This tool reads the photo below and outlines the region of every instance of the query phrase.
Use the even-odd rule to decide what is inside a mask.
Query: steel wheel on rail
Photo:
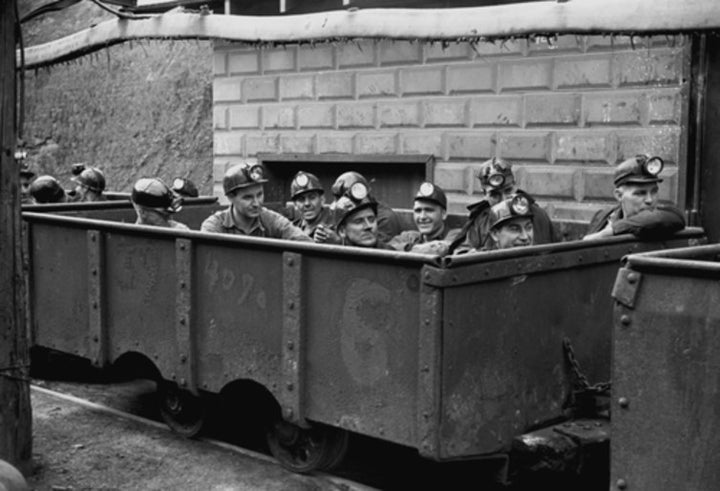
[[[205,421],[205,408],[203,402],[200,397],[196,396],[189,391],[178,388],[174,383],[160,382],[158,385],[158,396],[161,416],[165,422],[172,430],[181,435],[188,438],[198,435],[203,428]]]
[[[273,455],[286,469],[299,473],[307,473],[317,470],[327,470],[337,466],[345,456],[348,447],[349,433],[344,430],[322,425],[313,425],[309,430],[280,419],[271,427],[268,433],[268,445]]]

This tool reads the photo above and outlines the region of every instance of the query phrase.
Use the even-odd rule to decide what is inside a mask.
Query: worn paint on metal
[[[618,301],[614,312],[613,381],[612,415],[613,421],[613,437],[611,443],[611,483],[623,483],[628,489],[639,490],[674,489],[697,490],[716,489],[720,476],[720,346],[720,286],[717,281],[720,246],[713,245],[657,254],[627,257],[630,271],[642,274],[643,280],[632,309]],[[627,281],[626,274],[618,277],[618,282]],[[706,272],[701,269],[701,263],[706,263]]]
[[[343,362],[354,383],[363,386],[371,386],[381,378],[388,375],[388,360],[390,355],[383,331],[391,329],[389,312],[390,306],[390,291],[381,284],[363,279],[358,279],[350,282],[347,288],[342,312],[343,316],[341,342],[341,350]]]

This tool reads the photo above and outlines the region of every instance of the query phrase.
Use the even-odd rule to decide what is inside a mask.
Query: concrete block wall
[[[213,99],[215,190],[220,196],[222,175],[227,166],[260,153],[435,154],[435,181],[448,192],[451,212],[465,212],[465,206],[479,199],[479,183],[475,176],[479,164],[494,155],[512,160],[521,187],[535,195],[556,219],[588,220],[596,209],[610,201],[614,165],[642,151],[662,156],[666,163],[661,198],[676,202],[681,201],[682,164],[685,160],[689,66],[689,41],[683,37],[648,37],[566,36],[494,43],[426,43],[384,40],[267,48],[225,43],[215,43]]]

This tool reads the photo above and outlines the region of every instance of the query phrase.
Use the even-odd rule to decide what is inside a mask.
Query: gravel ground
[[[33,390],[31,394],[33,413],[33,474],[27,478],[31,489],[60,491],[71,490],[330,490],[348,489],[323,477],[303,476],[290,473],[273,463],[236,454],[207,443],[184,439],[163,428],[158,428],[97,411]]]

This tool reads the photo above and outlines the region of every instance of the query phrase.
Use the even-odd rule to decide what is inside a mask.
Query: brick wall
[[[454,43],[449,45],[385,41],[293,46],[284,48],[259,48],[216,42],[214,53],[214,174],[216,194],[221,194],[220,182],[226,166],[259,153],[435,154],[435,182],[448,191],[451,211],[463,212],[466,205],[479,199],[479,183],[474,176],[479,164],[494,155],[514,161],[520,187],[536,195],[555,218],[585,220],[611,196],[613,166],[640,151],[658,154],[666,160],[665,182],[661,189],[662,199],[681,202],[682,165],[686,153],[687,81],[689,74],[689,42],[683,37],[640,38],[589,36],[566,36],[550,40],[517,40],[493,44]]]

